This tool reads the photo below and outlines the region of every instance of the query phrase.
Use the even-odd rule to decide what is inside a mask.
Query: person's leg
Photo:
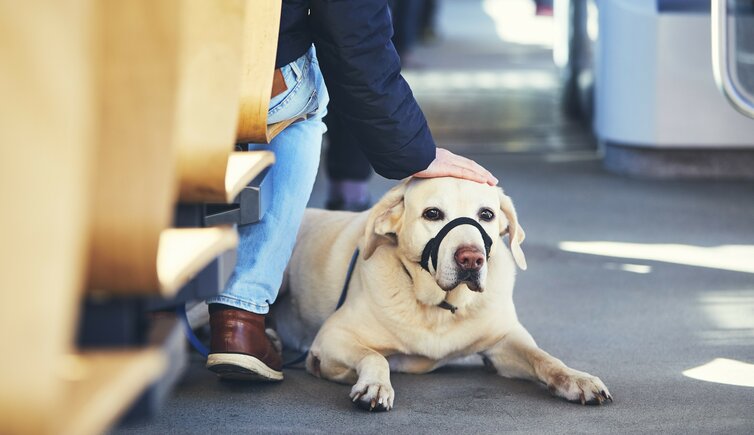
[[[318,167],[324,126],[320,118],[312,118],[290,125],[268,145],[250,145],[249,150],[269,149],[275,153],[276,162],[269,170],[266,179],[272,193],[269,204],[261,221],[251,225],[238,227],[240,240],[236,267],[223,293],[211,299],[207,303],[222,303],[259,314],[267,314],[270,304],[275,301],[285,268],[290,257],[305,208],[312,190]]]
[[[406,62],[405,57],[409,55],[414,46],[419,35],[421,18],[422,0],[395,0],[389,2],[393,21],[394,34],[392,40],[404,66]]]
[[[371,165],[357,144],[356,140],[343,123],[342,119],[335,108],[330,107],[325,122],[328,128],[328,145],[326,153],[326,163],[328,179],[328,196],[326,208],[332,210],[339,210],[362,211],[370,207],[370,199],[368,189],[368,181],[372,172]]]
[[[210,309],[211,351],[206,367],[228,379],[282,380],[281,357],[264,333],[264,315],[276,299],[286,265],[290,258],[305,208],[312,190],[319,162],[322,136],[326,129],[322,119],[326,113],[328,96],[312,49],[307,56],[284,68],[288,92],[272,100],[268,120],[274,122],[277,117],[294,117],[300,114],[309,114],[306,120],[294,123],[283,131],[268,145],[250,145],[249,149],[269,149],[275,153],[276,161],[267,174],[266,182],[270,184],[272,196],[262,219],[259,223],[237,228],[240,237],[236,267],[223,293],[207,300]]]
[[[437,0],[424,0],[422,7],[420,29],[420,35],[423,43],[429,43],[437,39],[436,19],[438,7],[437,6]]]

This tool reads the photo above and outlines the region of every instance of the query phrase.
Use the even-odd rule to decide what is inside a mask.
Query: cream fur
[[[536,379],[546,384],[553,393],[569,400],[600,403],[611,396],[599,378],[569,368],[539,348],[517,319],[512,297],[516,267],[527,268],[521,245],[525,237],[511,200],[499,188],[451,178],[424,179],[406,180],[392,189],[369,211],[358,214],[308,209],[286,275],[286,286],[273,309],[277,329],[285,345],[303,350],[310,349],[306,367],[311,373],[334,381],[355,383],[350,396],[372,408],[391,409],[395,397],[389,378],[390,370],[417,373],[427,372],[455,358],[481,353],[502,376]],[[463,215],[477,219],[481,208],[493,209],[496,218],[490,222],[479,221],[493,240],[489,259],[482,268],[479,279],[482,292],[470,290],[466,283],[454,283],[456,266],[453,255],[460,246],[472,246],[484,252],[482,237],[474,227],[464,225],[454,228],[440,245],[437,270],[425,271],[418,264],[424,245],[450,220]],[[335,311],[351,256],[358,245],[362,253],[355,268],[345,304]],[[446,214],[442,223],[422,219],[423,211],[430,207],[438,208]],[[436,306],[444,299],[459,308],[455,314]],[[507,233],[511,250],[502,241]]]

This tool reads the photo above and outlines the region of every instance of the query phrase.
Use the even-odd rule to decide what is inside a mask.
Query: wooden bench
[[[266,50],[273,50],[266,58],[257,53],[249,53],[256,58],[253,63],[268,68],[254,71],[257,75],[248,78],[260,97],[266,93],[260,90],[267,86],[266,96],[259,104],[268,104],[274,66],[274,50],[277,33],[266,35],[269,31],[279,25],[280,1],[254,2],[250,0],[221,0],[213,2],[191,0],[186,3],[186,11],[183,16],[184,32],[180,53],[180,72],[178,92],[178,113],[176,125],[176,144],[178,156],[179,198],[181,202],[196,203],[230,203],[263,170],[274,162],[274,154],[266,151],[250,152],[233,152],[241,105],[241,91],[243,83],[245,39],[262,33],[269,38],[263,42]],[[262,27],[247,27],[248,17],[264,18]],[[269,17],[264,8],[273,9],[277,8],[277,17]]]
[[[153,2],[146,0],[124,2],[106,1],[101,42],[104,46],[102,84],[99,103],[103,119],[97,137],[98,145],[88,279],[89,291],[111,294],[155,294],[170,297],[212,259],[237,245],[237,235],[231,227],[169,229],[180,185],[175,163],[181,131],[178,127],[184,101],[180,99],[181,78],[185,73],[182,47],[190,44],[195,24],[192,20],[196,10],[205,10],[214,2],[195,0],[186,3],[176,0]]]
[[[221,254],[235,248],[238,236],[231,226],[204,228],[172,228],[176,201],[231,203],[275,157],[270,153],[234,153],[235,140],[267,142],[293,120],[274,126],[266,126],[281,0],[261,2],[250,0],[71,0],[63,3],[53,0],[0,3],[0,25],[7,37],[0,39],[0,54],[6,61],[0,71],[0,90],[8,104],[0,105],[0,201],[10,207],[0,228],[0,258],[6,301],[0,305],[0,335],[9,353],[0,362],[0,433],[100,433],[116,421],[144,389],[167,372],[167,357],[158,340],[139,348],[80,351],[74,343],[81,299],[155,296],[169,298]]]
[[[298,118],[291,119],[268,125],[267,118],[273,79],[271,72],[274,70],[281,9],[281,0],[272,0],[253,4],[255,9],[248,11],[245,15],[245,25],[246,33],[244,39],[243,74],[241,89],[240,113],[236,136],[237,142],[268,143],[278,134],[291,124],[296,122]]]
[[[93,159],[95,153],[97,116],[97,7],[95,0],[74,0],[63,3],[49,0],[32,2],[0,2],[0,24],[5,35],[0,40],[0,55],[5,61],[0,71],[0,87],[5,103],[0,106],[0,199],[8,208],[0,228],[0,267],[2,271],[4,303],[0,305],[0,336],[6,349],[0,363],[0,433],[94,433],[103,431],[164,368],[165,362],[160,352],[150,348],[127,351],[76,352],[73,342],[86,268],[87,234],[90,217]]]

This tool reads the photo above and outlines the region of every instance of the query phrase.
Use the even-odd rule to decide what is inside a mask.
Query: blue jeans
[[[221,295],[208,299],[207,303],[219,303],[229,305],[259,314],[266,314],[278,294],[285,268],[290,258],[306,205],[310,196],[318,169],[323,134],[327,131],[322,119],[326,114],[329,99],[313,46],[304,56],[283,67],[282,71],[288,90],[272,99],[268,113],[268,122],[272,123],[306,114],[308,119],[294,123],[274,138],[269,145],[249,144],[249,150],[270,150],[275,153],[276,161],[267,175],[266,182],[271,184],[272,198],[261,222],[237,228],[240,236],[236,267]]]

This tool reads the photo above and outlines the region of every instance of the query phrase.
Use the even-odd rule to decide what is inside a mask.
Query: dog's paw
[[[390,410],[393,406],[395,394],[393,389],[389,383],[377,383],[379,382],[369,383],[358,382],[352,388],[349,396],[358,407],[364,410],[381,412]]]
[[[607,401],[613,402],[612,397],[604,383],[598,378],[587,373],[569,369],[561,373],[555,374],[547,385],[550,392],[557,396],[562,397],[571,402],[586,405],[601,405]]]

